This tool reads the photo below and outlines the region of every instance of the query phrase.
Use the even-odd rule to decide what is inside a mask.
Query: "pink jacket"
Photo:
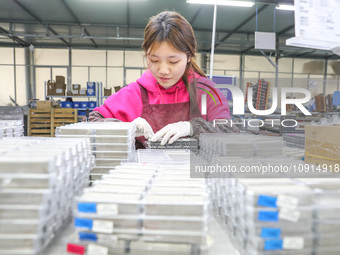
[[[130,122],[141,116],[143,106],[139,84],[145,88],[148,92],[149,100],[150,104],[167,104],[185,102],[189,101],[189,94],[186,89],[184,83],[181,78],[174,86],[167,89],[163,88],[152,75],[148,69],[137,81],[131,83],[106,99],[103,105],[94,109],[96,111],[102,114],[104,118],[115,118],[125,122]],[[216,101],[216,105],[211,97],[207,94],[207,109],[208,121],[212,121],[214,119],[230,119],[230,113],[227,100],[220,90],[216,89],[217,93],[218,93],[222,103],[221,105],[220,101],[214,92],[209,88],[198,83],[197,86],[207,90],[213,95]],[[207,83],[209,86],[214,87],[214,83],[209,80],[209,79],[202,77],[195,73],[195,78],[199,78],[200,82]],[[197,94],[198,104],[201,111],[201,95],[206,92],[198,88],[196,92]],[[206,119],[205,115],[201,116]]]

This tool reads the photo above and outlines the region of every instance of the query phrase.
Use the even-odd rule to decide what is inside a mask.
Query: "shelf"
[[[97,96],[63,96],[53,95],[55,96],[50,95],[46,95],[46,97],[54,97],[67,98],[71,98],[69,97],[73,98],[77,97],[78,98],[85,98],[94,97],[94,98]]]
[[[79,110],[77,111],[82,110],[86,110],[87,108],[74,108]],[[88,108],[90,111],[91,111],[95,108]]]

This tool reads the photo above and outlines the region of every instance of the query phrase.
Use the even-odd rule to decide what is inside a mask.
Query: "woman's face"
[[[149,70],[156,79],[160,85],[166,89],[175,85],[185,72],[186,66],[189,60],[186,54],[180,51],[179,51],[170,44],[166,42],[163,42],[155,46],[153,52],[148,52],[147,57],[147,62]]]

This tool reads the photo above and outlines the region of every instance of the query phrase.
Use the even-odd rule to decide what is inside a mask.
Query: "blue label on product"
[[[75,219],[75,227],[84,228],[92,229],[93,223],[94,222],[90,219],[76,218]]]
[[[79,234],[79,239],[81,240],[85,240],[97,242],[98,239],[96,234],[95,233],[91,233],[81,232]]]
[[[279,238],[281,235],[281,229],[277,228],[262,228],[261,231],[261,237],[264,238]]]
[[[96,203],[78,203],[78,210],[79,212],[88,213],[95,213],[97,212],[96,207]]]
[[[279,216],[279,212],[277,211],[259,211],[258,216],[258,220],[261,221],[268,221],[277,222],[279,219],[278,214]]]
[[[277,198],[275,197],[267,196],[263,195],[259,195],[258,200],[258,201],[257,205],[260,206],[268,207],[277,208],[276,201],[277,203]]]
[[[281,239],[276,239],[274,240],[265,240],[264,246],[264,250],[283,250],[283,240]]]

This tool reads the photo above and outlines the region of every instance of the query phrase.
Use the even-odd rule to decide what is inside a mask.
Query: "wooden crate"
[[[53,130],[53,135],[51,136],[55,136],[55,128],[58,127],[78,122],[78,109],[68,108],[53,108],[52,111],[52,117],[51,130]]]
[[[28,136],[36,136],[51,137],[55,136],[55,128],[61,126],[79,122],[78,121],[78,110],[71,108],[62,108],[40,109],[33,109],[29,109],[28,124]]]
[[[50,137],[51,135],[51,109],[45,109],[47,108],[39,109],[35,109],[31,108],[29,109],[28,120],[28,136],[41,136]]]

